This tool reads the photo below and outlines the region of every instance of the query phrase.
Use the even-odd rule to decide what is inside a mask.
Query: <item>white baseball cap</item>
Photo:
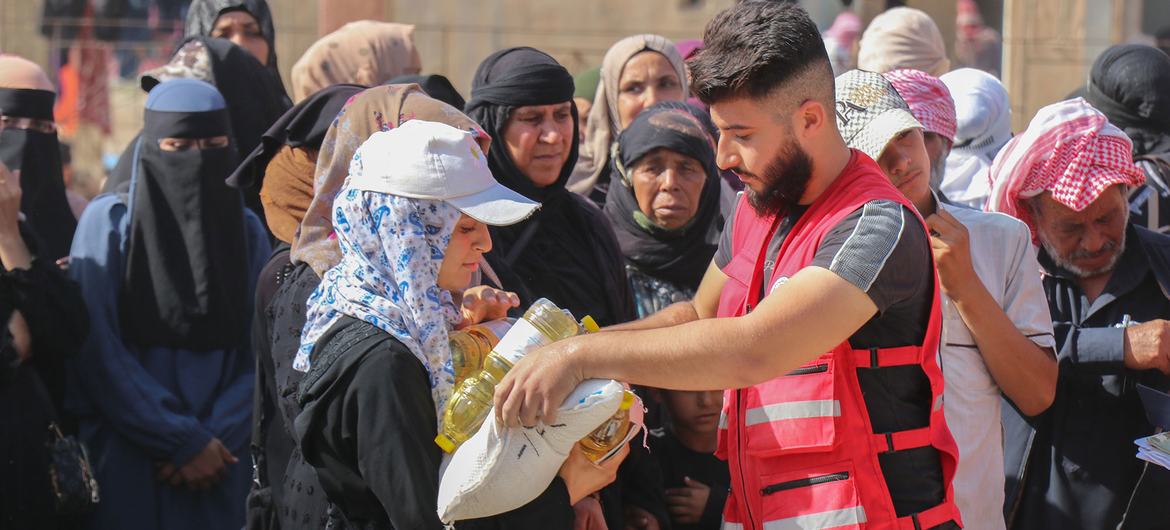
[[[350,166],[350,187],[405,197],[444,201],[476,220],[492,226],[504,226],[517,223],[530,217],[541,205],[498,183],[491,174],[486,158],[471,132],[463,131],[442,123],[413,119],[392,130],[373,133],[357,150]]]
[[[889,142],[905,130],[923,127],[914,117],[908,105],[888,80],[878,73],[854,69],[842,74],[835,79],[838,129],[849,147],[862,151],[875,161],[879,158]]]

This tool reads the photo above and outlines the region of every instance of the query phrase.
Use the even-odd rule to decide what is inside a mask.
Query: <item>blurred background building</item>
[[[536,0],[268,0],[275,19],[280,70],[285,78],[298,57],[319,37],[353,20],[370,19],[414,24],[416,44],[422,59],[423,73],[444,73],[466,97],[476,65],[490,52],[507,46],[530,45],[549,52],[574,73],[599,65],[607,48],[616,40],[635,33],[654,32],[674,39],[699,38],[708,19],[736,0],[596,0],[581,2]],[[118,155],[140,127],[144,94],[139,87],[138,73],[165,62],[182,35],[182,20],[190,0],[0,0],[0,51],[17,54],[41,63],[62,89],[57,111],[62,138],[71,144],[75,186],[84,196],[96,193],[103,166]],[[1113,44],[1128,42],[1154,43],[1158,32],[1170,27],[1170,0],[947,0],[799,0],[823,29],[828,29],[842,9],[852,9],[864,24],[887,8],[905,4],[930,13],[943,33],[954,64],[966,52],[957,44],[973,11],[985,24],[975,28],[983,38],[1001,37],[996,69],[1011,93],[1016,130],[1022,129],[1039,107],[1065,97],[1085,81],[1087,70],[1098,53]]]

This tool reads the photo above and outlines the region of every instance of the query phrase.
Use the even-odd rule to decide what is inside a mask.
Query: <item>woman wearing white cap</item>
[[[443,528],[436,512],[441,451],[432,441],[437,433],[438,415],[451,395],[455,383],[447,335],[451,329],[474,323],[464,321],[452,300],[452,292],[465,289],[492,243],[486,227],[514,224],[528,218],[540,205],[496,183],[474,135],[440,123],[412,120],[395,129],[374,134],[356,151],[347,180],[334,202],[333,217],[342,261],[327,272],[309,300],[307,320],[294,368],[307,372],[298,397],[304,408],[294,423],[305,459],[316,468],[323,489],[348,522],[359,527],[408,529]],[[476,520],[459,527],[544,528],[572,527],[572,503],[612,481],[618,461],[599,468],[571,457],[550,489],[526,507],[486,520]],[[500,300],[485,318],[498,318],[519,301],[511,293],[493,292]]]

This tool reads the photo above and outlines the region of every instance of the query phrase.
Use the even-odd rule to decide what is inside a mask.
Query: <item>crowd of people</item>
[[[8,323],[0,335],[0,529],[439,529],[436,505],[445,455],[433,439],[455,384],[450,334],[473,324],[520,314],[541,297],[603,328],[535,350],[516,363],[496,389],[492,421],[515,430],[554,425],[561,401],[584,379],[627,382],[644,399],[647,434],[599,466],[575,449],[540,496],[515,511],[453,523],[456,528],[675,529],[1155,529],[1170,526],[1170,470],[1135,458],[1134,440],[1170,426],[1143,408],[1137,389],[1170,390],[1170,85],[1170,54],[1150,45],[1113,45],[1095,60],[1085,87],[1043,108],[1013,135],[1009,94],[997,77],[998,41],[971,1],[958,2],[964,67],[952,69],[941,34],[928,14],[905,6],[887,10],[865,27],[846,10],[823,35],[802,8],[788,2],[742,1],[714,16],[700,39],[679,43],[649,33],[614,42],[599,67],[573,75],[550,54],[527,46],[496,50],[478,65],[468,98],[420,60],[411,25],[358,20],[322,38],[291,67],[291,99],[278,73],[275,28],[265,0],[193,0],[182,41],[167,64],[143,73],[143,128],[125,149],[99,195],[87,204],[67,194],[53,112],[55,86],[35,62],[0,54],[0,314]]]

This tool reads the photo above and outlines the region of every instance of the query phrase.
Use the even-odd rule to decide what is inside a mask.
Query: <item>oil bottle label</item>
[[[497,345],[494,351],[514,365],[517,362],[529,352],[537,348],[550,344],[552,341],[525,319],[519,319],[504,336]]]
[[[478,325],[485,328],[493,334],[498,342],[503,336],[505,336],[513,325],[513,323],[507,319],[496,320],[482,323]]]

